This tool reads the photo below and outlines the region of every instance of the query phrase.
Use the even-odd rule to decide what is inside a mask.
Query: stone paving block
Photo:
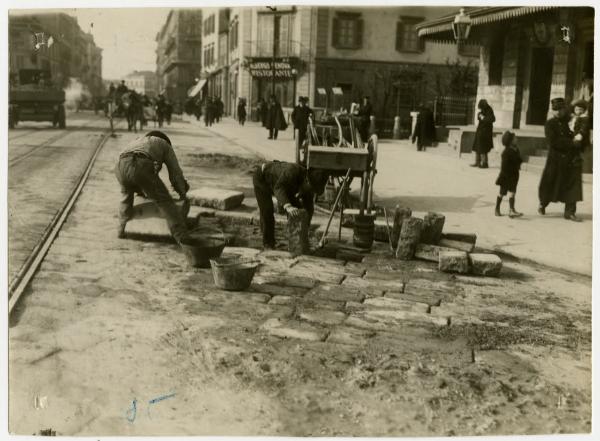
[[[344,278],[345,277],[343,273],[334,273],[328,272],[326,268],[321,271],[316,271],[312,269],[306,269],[299,267],[294,266],[290,269],[286,271],[286,275],[292,277],[296,277],[319,282],[337,285],[341,283]]]
[[[366,296],[383,296],[385,288],[381,284],[376,281],[368,280],[358,277],[349,276],[344,279],[341,285],[342,287],[347,288],[351,288],[357,291],[362,293]]]
[[[366,331],[347,326],[341,326],[331,331],[325,342],[332,343],[350,345],[356,345],[365,344],[370,339],[376,336],[378,334],[373,331]]]
[[[307,254],[309,250],[309,225],[310,221],[306,210],[300,209],[297,216],[293,217],[288,217],[286,228],[288,243],[288,249],[291,254],[295,256],[305,254]]]
[[[464,274],[468,273],[469,269],[469,261],[467,252],[457,251],[443,251],[439,253],[439,263],[438,270],[445,272],[454,272]]]
[[[412,217],[412,210],[407,207],[396,206],[394,213],[394,216],[392,224],[392,245],[396,248],[399,238],[403,221],[408,218]]]
[[[346,315],[343,312],[332,310],[304,309],[299,312],[299,317],[304,320],[315,323],[325,326],[336,325],[340,324],[346,319]]]
[[[470,243],[474,245],[476,244],[476,240],[477,238],[476,234],[453,233],[449,232],[447,233],[443,233],[442,235],[442,239],[449,239],[447,240],[466,242]]]
[[[344,262],[335,259],[322,257],[317,257],[309,255],[303,255],[297,257],[298,264],[305,263],[315,264],[320,265],[325,265],[328,267],[341,267],[345,266]]]
[[[205,303],[223,305],[234,302],[243,302],[266,303],[271,299],[271,296],[265,294],[245,292],[225,291],[219,290],[215,287],[215,291],[207,293],[202,299]]]
[[[427,304],[409,301],[407,300],[389,297],[377,297],[375,298],[369,298],[364,301],[364,305],[372,308],[381,309],[400,310],[420,312],[424,313],[428,313],[430,308]]]
[[[443,227],[445,222],[445,216],[439,213],[428,212],[424,217],[423,222],[423,226],[421,234],[421,242],[427,244],[431,244],[435,245],[440,241],[442,234]]]
[[[374,240],[380,242],[389,243],[391,236],[391,226],[392,222],[388,221],[387,224],[385,219],[378,219],[374,221]]]
[[[244,198],[244,194],[242,192],[216,188],[203,187],[188,191],[187,196],[193,206],[194,205],[214,208],[220,210],[231,210],[240,206]]]
[[[338,262],[342,265],[330,265],[328,261],[332,259],[322,259],[326,261],[320,263],[314,262],[298,262],[292,265],[291,268],[292,271],[302,271],[308,274],[314,274],[320,272],[325,272],[329,274],[343,275],[344,271],[343,262]]]
[[[267,294],[275,296],[300,297],[304,296],[308,292],[308,288],[295,287],[291,286],[285,286],[274,284],[268,284],[253,283],[250,287],[250,291]]]
[[[365,274],[364,278],[368,280],[378,281],[382,280],[384,281],[403,282],[404,277],[402,273],[392,270],[382,270],[368,269]]]
[[[334,311],[345,311],[344,305],[346,304],[344,302],[329,300],[322,298],[315,297],[309,298],[304,297],[298,299],[297,305],[302,308],[309,309],[329,310]]]
[[[343,268],[344,274],[360,277],[364,276],[366,272],[366,267],[363,265],[353,262],[346,262],[346,263]]]
[[[366,295],[354,290],[347,290],[343,286],[331,285],[324,285],[318,285],[306,294],[306,299],[321,299],[339,302],[347,302],[351,301],[356,302],[362,302]]]
[[[417,245],[414,257],[418,259],[438,263],[439,259],[439,251],[451,251],[454,249],[441,246],[421,243]]]
[[[359,313],[356,313],[366,319],[370,319],[386,321],[391,321],[397,323],[432,324],[438,326],[448,326],[447,318],[434,316],[427,313],[401,310],[379,309],[370,309]]]
[[[378,319],[368,318],[363,317],[354,315],[350,315],[343,324],[346,326],[374,331],[390,331],[390,326],[383,321]]]
[[[278,295],[274,295],[269,302],[269,305],[290,305],[294,304],[297,300],[297,297],[292,296]]]
[[[306,323],[289,320],[284,320],[276,318],[266,320],[261,327],[263,330],[276,337],[287,339],[287,338],[311,341],[324,341],[328,335],[328,331],[324,329]]]
[[[258,259],[258,255],[261,251],[253,248],[228,246],[223,251],[222,257],[230,257],[237,256],[241,258],[248,259]]]
[[[389,292],[384,295],[384,297],[398,299],[408,301],[421,303],[426,304],[430,306],[439,306],[442,302],[442,298],[433,294],[421,293],[417,294],[413,293],[399,293]]]
[[[413,258],[417,244],[420,243],[420,239],[423,226],[423,220],[415,217],[411,217],[403,220],[397,247],[395,251],[395,258],[402,260],[409,260]]]
[[[250,212],[228,211],[215,211],[215,217],[221,221],[233,225],[259,225],[259,218],[257,213]]]
[[[469,259],[471,266],[471,272],[476,275],[489,276],[497,276],[500,274],[502,267],[502,261],[500,257],[494,254],[480,253],[472,253],[469,255]]]
[[[475,244],[473,243],[442,238],[439,242],[438,245],[442,247],[463,251],[470,253],[474,250]]]
[[[360,253],[352,250],[346,249],[338,249],[335,255],[336,259],[338,259],[342,261],[355,262],[359,263],[363,261],[365,256],[364,253]]]

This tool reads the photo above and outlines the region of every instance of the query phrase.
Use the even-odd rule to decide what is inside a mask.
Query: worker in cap
[[[577,146],[574,132],[569,126],[570,114],[564,98],[555,98],[551,100],[552,117],[545,124],[545,135],[548,148],[547,160],[542,174],[539,186],[539,203],[538,214],[545,215],[547,206],[552,202],[561,202],[565,204],[564,211],[564,218],[576,222],[581,221],[576,215],[576,204],[583,199],[582,194],[582,169],[581,150]]]
[[[141,194],[155,203],[166,221],[173,237],[180,244],[189,244],[190,242],[186,221],[189,204],[186,197],[189,186],[180,167],[170,140],[167,135],[160,131],[151,131],[143,137],[137,139],[121,153],[115,169],[115,173],[121,187],[121,198],[119,210],[119,218],[118,237],[123,239],[126,222],[132,217],[133,211],[134,193]],[[183,209],[178,208],[165,185],[159,177],[159,173],[164,163],[169,173],[169,179],[174,189],[184,201]]]
[[[299,209],[305,209],[310,221],[314,211],[314,197],[323,193],[328,177],[325,171],[311,169],[309,170],[299,164],[276,161],[271,161],[256,167],[253,176],[253,184],[255,195],[260,211],[260,222],[263,239],[263,245],[265,249],[273,249],[275,245],[275,228],[273,196],[277,199],[278,203],[282,205],[289,217],[294,218],[299,214]]]
[[[304,151],[306,147],[309,122],[310,118],[314,116],[312,109],[308,105],[308,97],[301,96],[299,99],[299,103],[294,109],[291,116],[292,122],[297,133],[297,137],[296,142],[300,149]],[[306,158],[305,156],[302,161],[305,165]]]

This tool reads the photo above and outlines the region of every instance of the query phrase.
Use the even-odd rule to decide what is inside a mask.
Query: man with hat
[[[592,173],[592,160],[591,141],[590,137],[591,133],[591,119],[588,113],[588,103],[582,99],[572,102],[573,109],[573,113],[569,122],[569,126],[574,133],[574,140],[575,144],[581,151],[583,159],[582,164],[583,162],[582,170],[585,172]]]
[[[576,215],[576,203],[582,200],[582,172],[581,149],[577,145],[573,132],[569,126],[569,113],[564,98],[556,98],[551,100],[552,116],[545,124],[545,135],[548,146],[548,154],[546,163],[539,186],[539,195],[540,205],[538,209],[538,214],[545,215],[545,209],[550,202],[561,202],[565,203],[564,218],[576,222],[581,221]]]
[[[308,97],[301,96],[299,99],[299,103],[294,109],[291,116],[292,121],[294,126],[298,131],[298,145],[302,146],[307,137],[307,133],[309,121],[309,117],[313,116],[313,111],[308,105]]]
[[[292,218],[297,216],[300,208],[306,209],[310,222],[314,211],[314,197],[323,193],[328,176],[324,171],[312,169],[308,170],[299,164],[276,161],[271,161],[257,167],[253,176],[253,183],[255,195],[260,211],[260,223],[263,236],[263,245],[265,249],[273,249],[275,245],[275,231],[274,208],[272,197],[274,195],[279,203],[283,206],[288,215]]]
[[[186,220],[189,203],[186,198],[186,194],[189,188],[172,147],[171,142],[167,135],[160,131],[151,131],[141,138],[137,139],[121,153],[115,169],[115,173],[121,188],[121,198],[119,212],[119,220],[118,237],[123,239],[126,222],[131,218],[133,210],[134,194],[138,193],[153,201],[167,221],[168,226],[173,237],[180,244],[187,244],[190,240]],[[168,190],[158,175],[163,163],[167,167],[171,184],[184,202],[184,206],[182,212],[176,205]]]

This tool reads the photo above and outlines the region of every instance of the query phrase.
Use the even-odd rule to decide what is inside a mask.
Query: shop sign
[[[293,78],[296,76],[296,72],[289,62],[277,61],[256,61],[248,63],[248,69],[253,77],[261,77],[270,78],[274,76],[277,78]]]

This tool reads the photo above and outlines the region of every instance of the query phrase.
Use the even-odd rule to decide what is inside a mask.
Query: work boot
[[[502,201],[502,197],[498,196],[496,202],[495,212],[495,216],[502,216],[500,209],[500,206]]]
[[[575,213],[571,213],[569,214],[565,214],[564,217],[567,221],[568,220],[575,222],[579,222],[583,221],[574,214]]]
[[[523,214],[515,210],[515,198],[509,198],[509,203],[510,207],[509,216],[510,218],[521,217]]]
[[[120,224],[119,225],[117,231],[117,236],[120,240],[121,239],[125,238],[125,228],[126,224],[124,223]]]
[[[543,205],[539,205],[538,210],[538,214],[543,215],[547,214],[546,213],[545,210],[545,206]]]

